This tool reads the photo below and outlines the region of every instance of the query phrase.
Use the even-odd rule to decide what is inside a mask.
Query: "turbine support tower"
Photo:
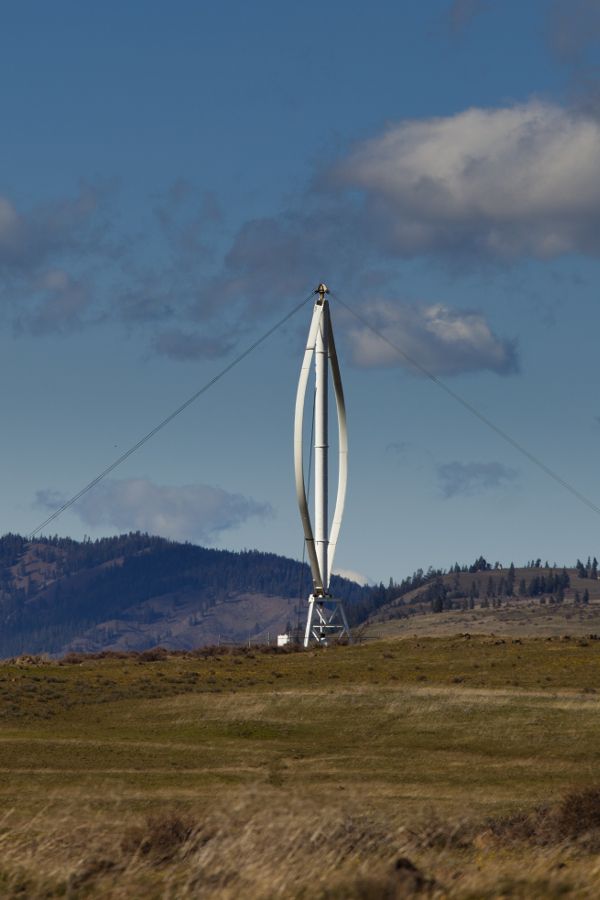
[[[348,450],[345,403],[327,296],[329,290],[322,282],[315,291],[316,299],[300,374],[296,398],[294,440],[295,477],[297,497],[313,582],[313,589],[308,599],[308,609],[304,640],[305,648],[312,641],[322,644],[345,637],[351,642],[351,635],[342,601],[330,595],[329,588],[334,556],[344,508],[347,479],[347,462]],[[315,485],[314,532],[308,505],[304,475],[303,442],[303,427],[305,400],[313,359],[315,375],[314,438],[314,467]],[[335,395],[338,426],[338,486],[336,502],[330,529],[328,510],[328,396],[330,371]]]

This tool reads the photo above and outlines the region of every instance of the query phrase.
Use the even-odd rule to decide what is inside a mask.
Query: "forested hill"
[[[309,567],[293,559],[256,551],[231,552],[178,543],[138,533],[93,540],[76,541],[57,537],[30,541],[12,533],[0,538],[0,658],[33,653],[61,654],[70,651],[141,650],[160,645],[179,650],[220,642],[262,641],[304,621],[311,580]],[[487,621],[493,610],[505,616],[533,617],[537,611],[568,619],[588,617],[600,607],[600,583],[596,559],[567,570],[532,560],[524,569],[493,567],[480,556],[471,566],[419,570],[399,583],[365,587],[335,575],[332,579],[331,593],[344,600],[351,627],[370,621],[376,632],[385,623],[436,630],[438,623],[448,618],[448,628],[494,628],[498,625]]]
[[[306,597],[311,581],[308,567],[291,559],[256,551],[230,552],[174,542],[138,533],[82,542],[56,537],[29,541],[13,533],[0,538],[0,658],[27,653],[61,653],[68,650],[141,649],[159,644],[176,648],[188,648],[221,640],[232,641],[263,638],[297,622],[299,600]],[[373,590],[334,576],[331,587],[353,610],[370,609]]]
[[[600,581],[597,558],[588,558],[586,563],[578,559],[574,567],[565,567],[533,559],[523,567],[492,565],[480,556],[471,566],[461,566],[457,564],[448,571],[429,572],[412,589],[408,583],[398,587],[397,595],[388,602],[373,604],[365,637],[401,637],[409,634],[434,635],[458,633],[483,633],[516,637],[566,635],[597,638],[600,633]]]

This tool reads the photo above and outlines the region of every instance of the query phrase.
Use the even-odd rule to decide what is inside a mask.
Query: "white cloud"
[[[490,370],[500,374],[508,374],[518,370],[515,342],[497,337],[483,316],[479,312],[451,310],[443,305],[407,305],[380,301],[367,308],[366,315],[373,325],[392,343],[433,374],[453,375],[469,371]],[[403,365],[416,372],[391,346],[366,327],[361,325],[351,327],[349,334],[354,364],[365,367]]]
[[[600,124],[594,117],[535,100],[508,108],[494,109],[473,108],[449,117],[404,121],[389,127],[385,132],[358,145],[348,157],[335,165],[329,175],[331,185],[364,193],[366,217],[378,240],[390,250],[403,256],[434,251],[473,252],[502,257],[530,254],[542,258],[571,252],[600,253]]]
[[[94,527],[113,527],[123,531],[138,530],[178,540],[190,540],[211,543],[218,539],[221,532],[237,527],[251,517],[263,517],[273,514],[270,506],[239,494],[232,494],[220,488],[199,484],[179,486],[167,486],[157,485],[144,478],[116,480],[107,479],[86,495],[72,508],[84,524]],[[37,504],[53,511],[64,502],[65,498],[53,491],[37,491]]]
[[[437,471],[440,486],[445,499],[458,495],[471,495],[505,486],[515,481],[518,475],[517,471],[498,462],[494,461],[485,463],[479,462],[464,463],[456,461],[439,465]]]

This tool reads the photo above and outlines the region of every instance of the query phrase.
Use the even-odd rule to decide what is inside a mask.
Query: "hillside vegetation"
[[[59,654],[71,651],[142,650],[161,645],[174,650],[223,643],[263,643],[304,622],[311,581],[309,567],[297,561],[258,551],[231,552],[181,544],[138,533],[82,542],[56,537],[29,542],[17,534],[0,537],[0,658],[27,653]],[[574,633],[581,634],[600,632],[600,587],[595,560],[568,570],[533,560],[526,568],[492,566],[481,557],[470,566],[454,566],[449,570],[419,570],[402,581],[364,587],[334,575],[330,590],[344,600],[350,624],[365,637],[411,633],[434,634],[467,631],[521,635]]]
[[[573,568],[551,566],[536,559],[527,567],[493,568],[481,558],[470,567],[456,568],[447,573],[428,573],[421,584],[379,604],[369,616],[367,626],[360,630],[364,638],[400,636],[408,634],[439,635],[465,632],[520,636],[585,635],[600,632],[600,582],[594,560],[585,565],[579,561]]]
[[[182,649],[225,641],[263,640],[297,622],[299,598],[307,596],[310,582],[309,568],[292,559],[255,551],[233,552],[177,543],[139,533],[81,542],[55,537],[28,542],[18,534],[0,537],[0,657],[39,652],[60,653],[70,650],[141,649],[159,645]],[[333,577],[332,588],[351,605],[370,591],[346,579]]]
[[[455,638],[415,638],[301,652],[219,647],[174,655],[162,650],[91,658],[76,654],[51,663],[31,656],[0,665],[0,794],[3,812],[0,834],[0,893],[6,898],[239,898],[303,898],[375,900],[419,895],[463,899],[503,897],[596,897],[600,843],[600,791],[598,787],[600,640]]]

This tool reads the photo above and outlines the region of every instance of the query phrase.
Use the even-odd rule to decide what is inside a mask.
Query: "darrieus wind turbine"
[[[344,636],[352,640],[342,601],[330,595],[329,586],[334,556],[344,508],[347,480],[347,460],[348,450],[345,403],[327,296],[329,292],[325,284],[320,284],[315,293],[317,297],[314,308],[298,384],[295,413],[294,444],[295,477],[297,497],[314,587],[308,599],[308,610],[304,640],[305,648],[312,640],[322,644]],[[304,475],[303,444],[303,426],[305,399],[313,357],[315,364],[314,445],[311,450],[314,454],[315,526],[313,530],[307,499]],[[330,531],[328,513],[328,382],[329,368],[331,372],[336,402],[338,425],[338,486],[336,502]]]

